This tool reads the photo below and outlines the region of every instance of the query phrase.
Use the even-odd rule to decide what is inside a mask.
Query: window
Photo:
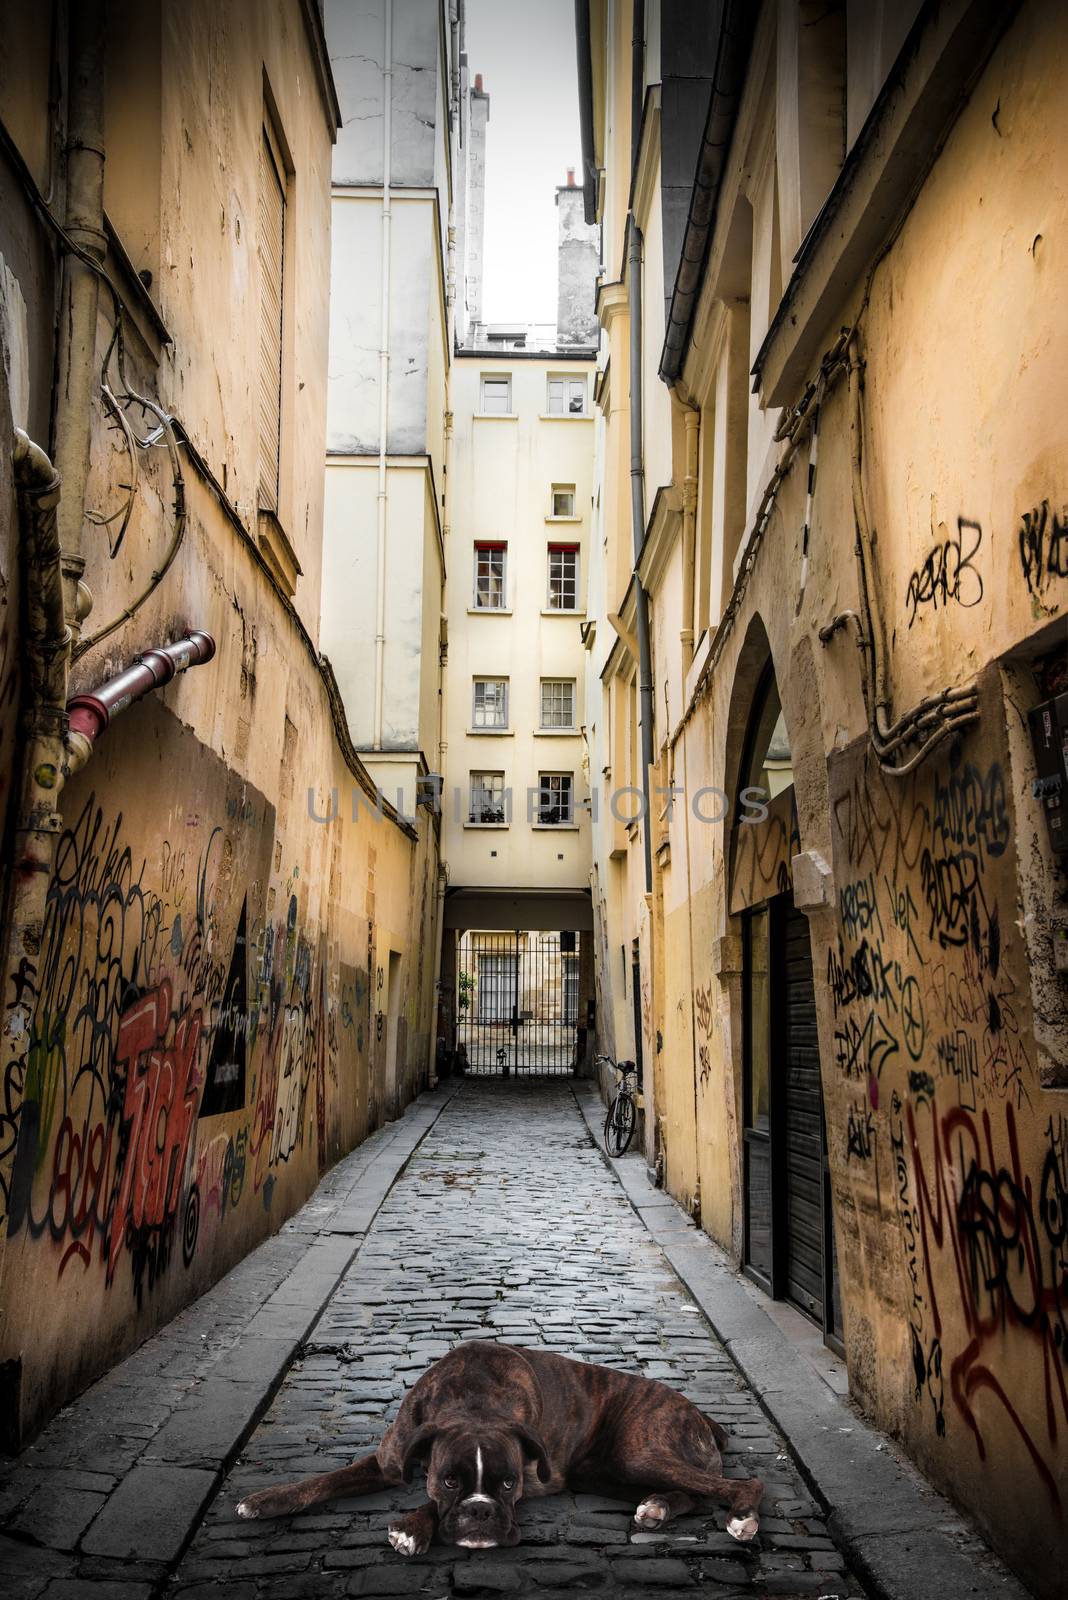
[[[474,605],[475,609],[500,610],[505,607],[505,569],[507,545],[503,542],[492,543],[480,542],[475,544]]]
[[[552,492],[552,510],[551,514],[553,518],[573,518],[575,514],[575,485],[553,485]]]
[[[480,954],[478,960],[478,1021],[483,1022],[504,1022],[510,1020],[515,1002],[518,959],[515,954]]]
[[[552,610],[571,611],[577,609],[577,594],[579,547],[575,545],[550,544],[549,550],[548,608]]]
[[[547,408],[549,415],[583,415],[586,411],[587,381],[584,377],[548,377]]]
[[[481,381],[481,410],[484,415],[511,415],[511,375],[503,375],[483,375]]]
[[[470,799],[469,822],[479,824],[502,824],[507,821],[506,808],[506,797],[503,772],[472,772],[470,776]]]
[[[284,167],[276,140],[266,123],[261,130],[259,193],[260,356],[259,369],[259,477],[258,503],[261,510],[278,511],[279,464],[281,421],[282,367],[283,271],[286,210]]]
[[[540,825],[565,825],[572,823],[572,773],[539,773],[539,786],[538,821]]]
[[[473,681],[473,700],[472,727],[476,729],[506,729],[508,724],[508,679],[478,679]]]
[[[579,1015],[579,958],[577,954],[564,954],[562,958],[563,968],[563,1020],[565,1025],[573,1027],[578,1025]]]
[[[575,685],[574,680],[542,679],[541,684],[541,728],[546,729],[574,729]]]

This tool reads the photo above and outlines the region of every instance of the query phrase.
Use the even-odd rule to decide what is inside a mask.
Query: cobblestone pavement
[[[529,1595],[545,1600],[588,1592],[603,1596],[800,1596],[839,1600],[862,1595],[778,1436],[592,1144],[567,1080],[467,1081],[439,1118],[389,1195],[307,1344],[222,1487],[181,1564],[171,1592],[182,1600],[298,1600],[302,1597],[425,1595],[430,1598]],[[618,1501],[574,1493],[522,1504],[522,1543],[512,1550],[468,1551],[436,1545],[424,1556],[406,1560],[386,1544],[388,1512],[425,1499],[420,1481],[410,1490],[336,1502],[300,1517],[249,1523],[236,1519],[234,1504],[252,1489],[340,1466],[375,1446],[407,1386],[458,1340],[475,1337],[503,1339],[662,1378],[711,1412],[729,1429],[726,1474],[765,1480],[761,1533],[755,1548],[737,1545],[725,1532],[723,1508],[679,1519],[660,1535],[632,1530],[634,1497]]]

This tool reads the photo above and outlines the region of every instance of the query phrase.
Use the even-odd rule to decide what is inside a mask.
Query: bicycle
[[[629,1080],[637,1080],[637,1069],[634,1061],[623,1061],[617,1064],[610,1056],[600,1055],[596,1060],[608,1064],[620,1077],[620,1083],[615,1095],[609,1104],[605,1118],[603,1139],[606,1152],[611,1157],[618,1158],[625,1153],[632,1139],[636,1122],[636,1106],[635,1089]]]

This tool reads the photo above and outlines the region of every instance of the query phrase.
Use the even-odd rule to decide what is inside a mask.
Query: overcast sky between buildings
[[[490,120],[487,132],[484,279],[484,319],[490,321],[556,322],[557,186],[565,183],[568,166],[580,177],[581,149],[577,94],[573,0],[467,0],[466,45],[471,83],[478,72],[490,97]]]

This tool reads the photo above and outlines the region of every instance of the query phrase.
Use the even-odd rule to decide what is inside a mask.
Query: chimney
[[[575,183],[575,167],[567,167],[567,184],[557,187],[558,236],[557,347],[596,350],[599,334],[595,305],[596,283],[600,268],[600,230],[597,224],[590,225],[585,222],[583,189]]]
[[[469,326],[482,321],[484,221],[485,193],[485,160],[487,125],[490,114],[490,97],[483,87],[483,75],[476,72],[470,97],[467,154],[464,282],[465,323],[464,336]]]

